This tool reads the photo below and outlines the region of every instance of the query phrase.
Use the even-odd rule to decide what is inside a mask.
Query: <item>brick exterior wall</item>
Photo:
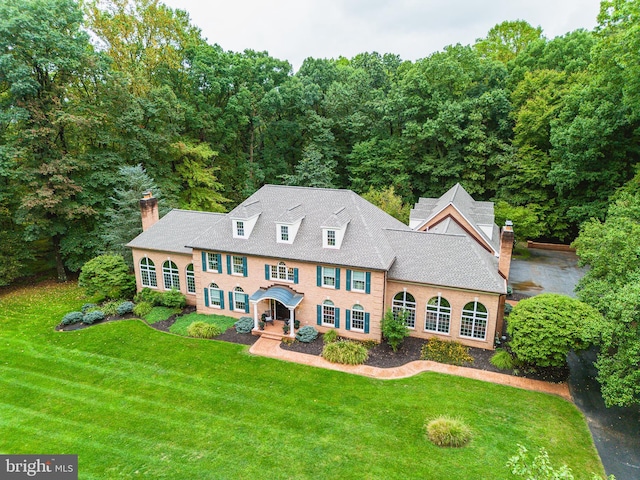
[[[187,293],[186,288],[187,288],[186,271],[187,266],[192,263],[192,256],[189,254],[182,254],[145,250],[133,248],[132,250],[136,280],[137,291],[143,290],[140,272],[140,260],[146,256],[153,261],[156,269],[157,288],[153,289],[161,292],[168,291],[164,287],[162,268],[163,263],[168,260],[174,262],[179,272],[180,288],[181,293],[185,294],[188,305],[196,305],[196,295]],[[196,276],[196,287],[197,285],[197,270],[198,266],[194,263],[194,268]]]

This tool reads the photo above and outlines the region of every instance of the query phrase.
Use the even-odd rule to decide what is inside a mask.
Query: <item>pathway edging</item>
[[[312,355],[280,349],[280,341],[261,337],[248,349],[251,354],[307,365],[380,379],[398,379],[405,378],[429,371],[453,375],[540,392],[556,395],[572,402],[572,398],[567,383],[552,383],[482,370],[445,364],[423,360],[416,360],[399,367],[387,368],[381,368],[365,365],[346,365],[332,363],[319,356]]]

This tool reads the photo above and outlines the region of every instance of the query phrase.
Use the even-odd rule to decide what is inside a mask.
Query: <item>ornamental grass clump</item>
[[[242,317],[234,324],[237,334],[247,334],[251,332],[254,326],[254,322],[252,318],[248,317]]]
[[[358,365],[364,363],[368,357],[368,351],[365,346],[358,342],[342,340],[326,344],[323,349],[322,357],[331,362],[336,363],[352,365]]]
[[[429,340],[422,348],[421,353],[421,359],[460,366],[473,363],[473,358],[469,353],[469,348],[459,343],[451,341],[445,341],[433,338]]]
[[[133,312],[136,316],[141,318],[144,317],[150,313],[153,307],[151,303],[144,301],[139,302],[141,303],[136,304],[133,310]]]
[[[196,321],[187,327],[187,334],[192,337],[199,338],[204,338],[209,339],[221,334],[223,329],[217,325],[201,321]]]
[[[472,436],[471,430],[465,423],[460,420],[445,416],[442,416],[432,420],[425,424],[426,434],[429,440],[435,445],[443,447],[463,447],[471,440]]]
[[[491,364],[499,369],[504,370],[510,370],[514,368],[514,360],[511,354],[507,351],[503,349],[497,349],[493,356],[490,359]]]
[[[323,337],[323,343],[326,344],[333,343],[337,341],[337,336],[338,338],[337,331],[335,330],[330,330],[324,334]]]

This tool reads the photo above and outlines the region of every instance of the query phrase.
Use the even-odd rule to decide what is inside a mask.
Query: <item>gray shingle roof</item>
[[[178,253],[191,253],[192,249],[186,246],[192,239],[225,217],[224,214],[174,209],[169,212],[150,228],[143,232],[126,245],[129,247],[163,251]]]
[[[387,270],[394,260],[396,254],[387,241],[384,229],[389,228],[410,230],[408,226],[395,219],[350,190],[345,190],[265,185],[207,231],[189,241],[187,245],[200,249],[305,261],[324,264],[348,265],[362,268]],[[261,201],[262,211],[249,238],[245,239],[233,238],[231,220],[235,211],[257,200]],[[297,203],[304,207],[304,216],[293,244],[277,243],[275,224],[286,210]],[[342,225],[347,218],[349,223],[340,249],[323,248],[322,228],[335,211],[337,221]]]
[[[493,202],[475,201],[458,182],[443,195],[439,199],[429,198],[420,198],[411,211],[411,219],[415,221],[420,220],[422,224],[440,212],[450,204],[454,206],[471,224],[488,244],[492,246],[496,252],[499,251],[499,237],[495,235],[489,237],[482,229],[480,225],[494,225],[494,207]],[[496,229],[491,229],[494,233]]]
[[[389,271],[388,279],[414,282],[502,294],[506,294],[506,285],[504,280],[498,273],[498,259],[467,235],[459,235],[401,230],[386,230],[385,233],[390,244],[397,254],[396,260]]]

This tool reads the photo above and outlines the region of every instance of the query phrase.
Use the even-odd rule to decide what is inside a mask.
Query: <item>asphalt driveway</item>
[[[596,377],[597,372],[593,364],[598,353],[593,349],[578,355],[571,353],[568,358],[570,370],[569,387],[575,403],[585,416],[595,444],[607,474],[614,474],[617,480],[640,480],[640,407],[626,408],[614,407],[606,409]],[[587,270],[577,267],[577,256],[571,252],[530,249],[531,256],[527,259],[513,259],[511,266],[509,282],[514,292],[532,296],[542,293],[558,293],[575,297],[574,287]]]

